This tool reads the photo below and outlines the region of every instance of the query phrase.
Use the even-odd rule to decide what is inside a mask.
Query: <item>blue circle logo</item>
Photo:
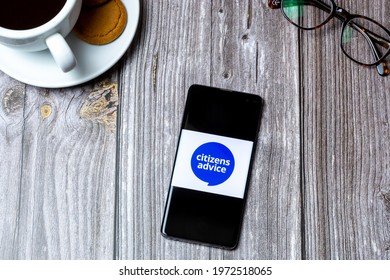
[[[225,146],[219,143],[215,142],[210,142],[202,145],[197,148],[193,154],[191,160],[191,164],[192,170],[197,177],[201,180],[208,183],[209,186],[215,186],[220,184],[226,181],[231,175],[234,169],[235,162],[234,157],[231,151]]]

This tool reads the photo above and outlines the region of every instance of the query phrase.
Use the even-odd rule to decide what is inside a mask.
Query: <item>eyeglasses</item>
[[[337,6],[333,0],[268,0],[269,7],[273,9],[281,9],[284,16],[289,22],[301,29],[306,30],[312,30],[321,27],[327,23],[333,18],[337,18],[343,22],[341,34],[341,41],[340,46],[345,55],[358,64],[366,66],[376,66],[378,73],[382,76],[390,75],[390,71],[384,59],[390,54],[390,31],[380,24],[372,19],[364,16],[352,14]]]

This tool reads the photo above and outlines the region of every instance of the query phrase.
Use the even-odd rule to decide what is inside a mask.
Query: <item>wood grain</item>
[[[346,58],[339,47],[339,35],[341,23],[335,20],[322,29],[314,32],[303,32],[301,37],[302,77],[302,91],[301,95],[302,111],[303,144],[304,204],[304,219],[305,259],[389,259],[390,255],[389,191],[390,182],[389,163],[390,138],[389,129],[389,78],[381,78],[374,68],[364,68]],[[382,1],[373,7],[371,1],[343,1],[342,5],[350,12],[366,15],[384,23],[388,22],[387,13],[390,9],[389,1]]]
[[[291,57],[297,56],[297,45],[279,47],[278,40],[297,40],[297,33],[288,34],[276,23],[269,31],[270,25],[265,23],[278,17],[266,8],[265,1],[169,1],[144,1],[144,16],[138,42],[129,53],[121,77],[122,90],[120,115],[119,156],[119,178],[117,257],[123,259],[254,259],[260,258],[289,259],[301,258],[300,208],[298,68],[292,67],[286,70],[283,66]],[[187,89],[194,83],[214,86],[259,94],[265,98],[266,104],[259,143],[239,249],[232,252],[163,239],[159,233],[163,210],[172,168]],[[277,40],[265,34],[275,32]]]
[[[21,85],[12,80],[3,77],[2,93],[5,115],[6,123],[2,122],[1,132],[2,150],[2,170],[9,170],[2,174],[0,194],[2,202],[0,208],[2,226],[0,232],[1,258],[10,259],[108,259],[113,258],[115,185],[115,133],[97,121],[98,119],[80,115],[80,108],[90,105],[93,111],[102,110],[97,103],[90,104],[88,93],[93,91],[92,85],[68,90],[49,90]],[[6,99],[13,99],[12,103]]]
[[[19,244],[15,241],[15,236],[18,226],[19,213],[20,189],[22,169],[22,153],[23,131],[25,89],[24,85],[12,79],[0,72],[0,98],[1,102],[0,109],[0,153],[1,157],[0,162],[0,246],[0,259],[6,259],[11,258],[19,249]]]

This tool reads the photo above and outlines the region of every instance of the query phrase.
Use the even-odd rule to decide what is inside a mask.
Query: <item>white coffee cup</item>
[[[82,0],[67,0],[62,8],[52,19],[41,25],[30,29],[18,30],[4,28],[0,26],[0,43],[14,50],[32,52],[49,49],[56,63],[61,69],[64,72],[68,72],[76,66],[77,62],[75,56],[64,38],[70,33],[76,23],[79,16],[82,4]]]

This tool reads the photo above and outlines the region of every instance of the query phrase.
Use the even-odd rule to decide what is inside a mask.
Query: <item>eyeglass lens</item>
[[[332,9],[332,2],[328,0],[317,1],[291,0],[282,1],[282,8],[283,12],[288,18],[291,21],[296,25],[302,28],[307,29],[313,29],[319,26],[328,20],[331,15]]]
[[[342,35],[342,47],[344,52],[351,58],[363,64],[372,64],[376,63],[383,58],[383,57],[388,51],[390,47],[390,36],[381,26],[370,20],[362,17],[357,17],[348,21],[343,30]]]

